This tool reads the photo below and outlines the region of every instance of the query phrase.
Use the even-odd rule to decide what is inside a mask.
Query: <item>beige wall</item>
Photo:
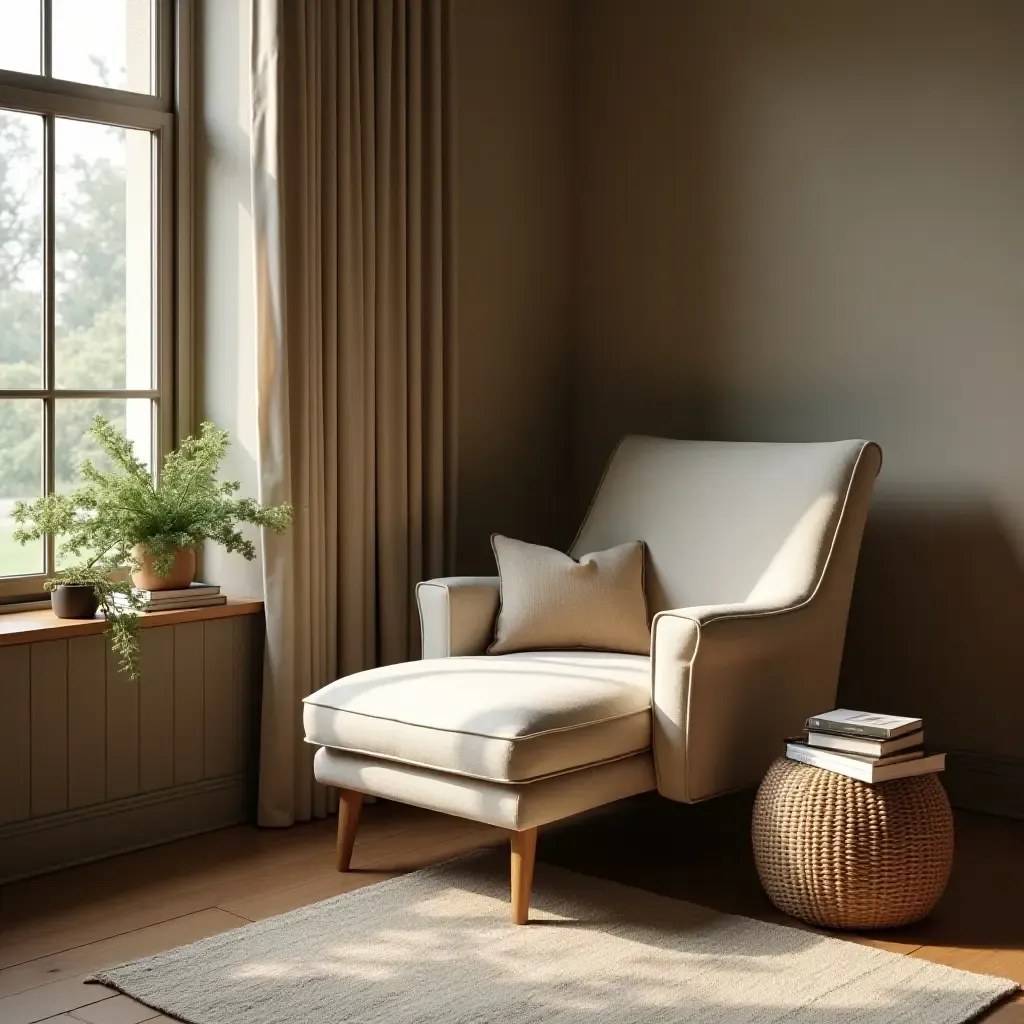
[[[564,0],[456,0],[454,11],[457,220],[457,443],[458,447],[457,568],[465,572],[494,572],[489,536],[494,530],[545,543],[568,544],[567,504],[569,475],[568,418],[570,108],[569,3]]]
[[[712,5],[664,0],[590,0],[577,6],[578,146],[576,152],[574,501],[579,510],[617,436],[634,431],[691,437],[809,440],[863,435],[883,443],[885,464],[864,547],[847,645],[841,697],[852,704],[925,715],[930,739],[945,745],[1009,757],[1022,755],[1020,724],[1024,710],[1024,454],[1024,4],[991,0],[947,4],[732,0]]]

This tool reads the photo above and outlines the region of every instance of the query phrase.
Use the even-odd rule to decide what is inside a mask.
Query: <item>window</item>
[[[21,547],[13,541],[12,503],[75,486],[77,465],[96,454],[85,431],[98,411],[125,431],[152,467],[174,438],[174,132],[175,128],[173,0],[0,0],[0,523],[0,600],[39,594],[43,578],[60,567],[53,544]]]

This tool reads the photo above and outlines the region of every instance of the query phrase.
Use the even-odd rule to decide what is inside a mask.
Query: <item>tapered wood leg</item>
[[[338,871],[345,872],[349,870],[355,839],[364,798],[361,792],[339,789],[338,825],[336,849],[336,866]]]
[[[519,925],[526,924],[528,920],[532,890],[538,829],[534,828],[523,831],[511,832],[511,877],[512,917],[515,924]]]

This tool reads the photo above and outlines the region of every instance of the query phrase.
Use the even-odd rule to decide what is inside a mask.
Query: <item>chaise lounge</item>
[[[801,444],[695,442],[629,436],[616,448],[570,553],[574,557],[637,539],[646,542],[645,590],[651,622],[650,656],[565,649],[487,656],[500,601],[499,578],[438,578],[418,585],[423,660],[360,672],[327,685],[304,700],[306,741],[316,745],[315,778],[340,790],[336,867],[348,871],[364,793],[510,829],[513,921],[527,922],[538,827],[654,788],[668,799],[691,803],[754,785],[808,716],[834,704],[852,586],[865,518],[882,456],[877,444],[858,440]]]

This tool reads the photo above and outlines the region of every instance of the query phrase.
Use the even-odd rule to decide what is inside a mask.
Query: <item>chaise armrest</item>
[[[836,629],[845,630],[845,618],[832,613],[826,602],[817,598],[784,608],[746,604],[693,607],[664,611],[656,615],[652,627],[653,743],[659,793],[672,799],[690,803],[757,784],[773,759],[784,752],[783,739],[801,733],[807,717],[833,706],[843,636],[835,636]]]
[[[493,637],[495,620],[498,612],[500,590],[498,577],[452,577],[435,579],[419,583],[415,590],[420,617],[422,641],[422,658],[430,658],[484,654]]]

